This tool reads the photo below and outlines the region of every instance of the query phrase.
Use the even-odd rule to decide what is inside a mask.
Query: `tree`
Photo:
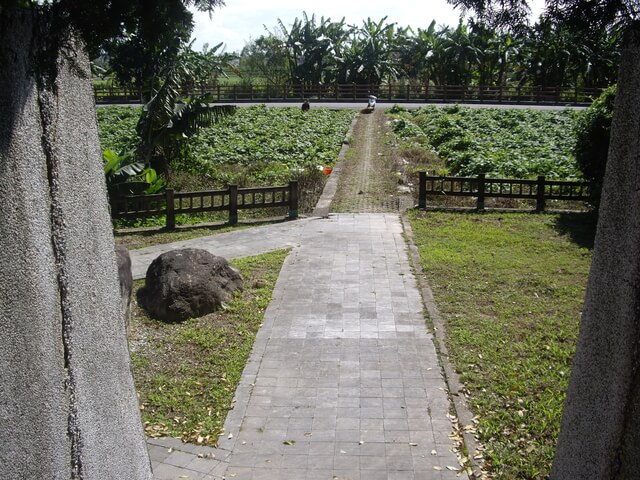
[[[87,480],[150,480],[152,476],[132,376],[122,313],[113,239],[97,128],[87,48],[98,49],[105,40],[132,30],[140,12],[153,13],[154,0],[97,0],[89,2],[73,0],[4,0],[0,5],[0,97],[3,119],[0,125],[0,293],[2,299],[0,361],[3,376],[0,397],[2,407],[0,465],[5,477]],[[191,5],[211,10],[219,1],[173,1],[176,8]]]
[[[179,53],[176,61],[184,65],[184,76],[181,87],[187,91],[204,93],[208,89],[217,84],[219,77],[228,77],[226,70],[230,71],[235,74],[240,75],[238,68],[234,64],[238,58],[237,54],[225,52],[223,46],[223,42],[211,47],[207,44],[203,46],[202,51],[195,51],[192,49],[193,41],[189,44],[184,46]]]
[[[378,85],[385,79],[395,79],[399,73],[393,56],[395,48],[396,32],[395,24],[387,24],[386,17],[377,22],[367,18],[359,29],[353,28],[353,36],[349,48],[345,50],[346,81],[363,84]]]
[[[296,18],[290,29],[286,27],[282,21],[278,20],[280,32],[284,38],[284,45],[288,62],[290,81],[295,84],[316,85],[333,81],[340,70],[343,43],[349,35],[350,30],[345,30],[345,20],[343,19],[339,22],[332,22],[330,18],[321,17],[318,21],[314,14],[310,18],[304,11],[302,19]]]
[[[289,78],[287,57],[283,39],[273,34],[262,35],[245,46],[242,51],[240,57],[240,68],[244,78],[260,77],[264,79],[268,85],[281,85],[287,82]]]
[[[615,98],[616,87],[612,86],[603,92],[589,107],[583,116],[579,118],[576,127],[576,141],[575,150],[576,160],[584,178],[592,182],[596,187],[599,196],[605,173],[610,141],[610,134]]]
[[[134,11],[135,21],[117,35],[107,40],[101,48],[109,59],[109,65],[119,83],[123,85],[131,85],[142,92],[142,98],[146,101],[150,100],[152,90],[156,88],[160,77],[171,65],[183,45],[188,42],[193,28],[192,15],[181,2],[173,0],[155,0],[152,9],[145,5],[139,5],[143,8],[147,7],[146,11]]]
[[[192,77],[184,60],[177,59],[175,63],[170,67],[162,84],[150,100],[144,107],[136,129],[141,139],[137,152],[139,158],[145,166],[149,166],[161,174],[167,176],[170,172],[170,161],[181,159],[184,140],[196,133],[199,129],[210,125],[231,114],[235,111],[235,107],[227,105],[210,105],[213,101],[212,94],[208,93],[191,98],[183,99],[180,92],[180,88],[186,78]]]
[[[561,480],[579,478],[615,479],[640,478],[640,357],[638,350],[640,339],[640,181],[638,167],[640,128],[640,114],[637,107],[640,102],[640,2],[636,0],[612,0],[595,2],[588,0],[555,0],[547,4],[549,14],[584,36],[594,30],[613,28],[623,30],[623,44],[608,158],[599,213],[599,219],[576,353],[574,357],[557,449],[550,478]],[[485,12],[505,3],[479,0],[449,0],[455,4],[470,7]],[[526,2],[513,0],[518,8],[526,8]]]

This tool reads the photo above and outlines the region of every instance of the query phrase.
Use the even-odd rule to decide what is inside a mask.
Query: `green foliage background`
[[[580,118],[576,124],[575,129],[576,140],[575,149],[576,160],[585,178],[601,185],[603,181],[608,154],[610,134],[616,90],[616,85],[605,90],[593,103]]]

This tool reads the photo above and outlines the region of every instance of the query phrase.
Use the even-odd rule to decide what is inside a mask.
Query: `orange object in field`
[[[332,172],[333,168],[328,166],[324,166],[326,167],[323,167],[322,171],[324,175],[330,175]]]

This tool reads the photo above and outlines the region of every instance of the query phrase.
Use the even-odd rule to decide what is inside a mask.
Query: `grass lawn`
[[[572,358],[574,352],[590,261],[595,222],[590,214],[539,214],[411,212],[411,221],[422,264],[447,328],[447,342],[451,358],[469,394],[470,405],[478,420],[477,437],[486,448],[485,461],[492,478],[508,480],[548,478],[555,448]]]
[[[214,445],[220,433],[238,383],[272,294],[280,270],[288,251],[282,250],[254,257],[239,259],[232,262],[240,271],[244,280],[244,290],[234,295],[224,310],[180,323],[165,323],[149,318],[138,306],[134,306],[129,339],[135,382],[139,397],[146,434],[150,437],[169,436],[180,438],[184,441],[206,445]],[[134,294],[143,285],[141,281],[136,283]]]

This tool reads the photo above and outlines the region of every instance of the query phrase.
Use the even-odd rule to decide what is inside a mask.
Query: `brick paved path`
[[[398,214],[342,214],[301,222],[291,234],[281,230],[283,244],[297,245],[287,258],[238,389],[234,408],[229,414],[217,449],[189,446],[172,439],[150,440],[149,446],[157,479],[202,479],[299,480],[460,479],[448,466],[458,467],[449,436],[453,429],[447,416],[449,405],[431,334],[427,332],[419,293],[410,266]],[[248,249],[261,236],[244,229],[233,233]],[[198,240],[200,246],[206,246],[206,238]],[[252,241],[240,238],[252,234]]]

